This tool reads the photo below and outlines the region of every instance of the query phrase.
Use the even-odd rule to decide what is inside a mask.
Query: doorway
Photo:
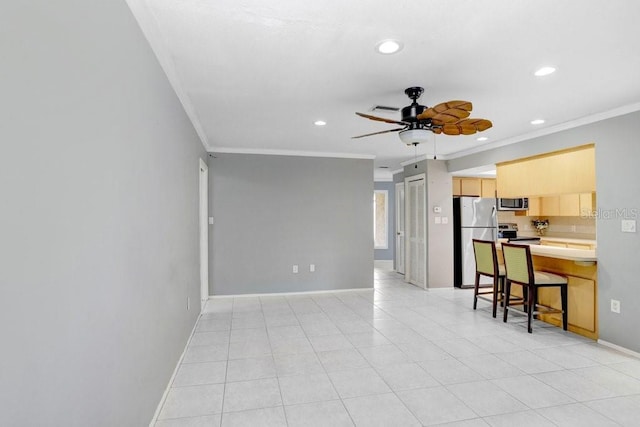
[[[419,174],[405,179],[407,205],[405,215],[406,238],[405,281],[422,288],[426,289],[426,219],[425,215],[426,211],[425,174]]]
[[[209,297],[209,291],[208,286],[209,278],[208,270],[209,266],[208,247],[208,168],[205,162],[199,158],[199,224],[200,246],[200,286],[201,312],[202,312]]]

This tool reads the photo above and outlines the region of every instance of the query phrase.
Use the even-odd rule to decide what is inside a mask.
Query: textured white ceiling
[[[490,138],[486,143],[477,143],[476,136],[437,136],[437,154],[451,158],[484,144],[501,144],[535,131],[640,102],[640,2],[629,0],[594,1],[590,0],[461,0],[455,1],[409,0],[324,0],[313,2],[294,0],[261,1],[248,0],[128,0],[130,5],[210,151],[252,151],[277,150],[376,156],[375,166],[386,165],[393,169],[414,156],[414,149],[404,146],[395,133],[354,140],[350,136],[390,129],[397,126],[358,118],[353,112],[368,112],[374,104],[402,107],[410,103],[403,90],[412,85],[426,88],[419,103],[429,106],[455,98],[474,102],[473,116],[491,119],[495,127],[481,134]],[[405,48],[395,55],[380,55],[373,50],[377,42],[389,38],[401,40]],[[545,65],[557,67],[557,73],[544,78],[533,77],[534,70]],[[433,142],[420,146],[417,154],[433,154]],[[529,124],[536,117],[547,121],[542,127]],[[312,124],[317,119],[327,120],[327,126],[317,127]]]

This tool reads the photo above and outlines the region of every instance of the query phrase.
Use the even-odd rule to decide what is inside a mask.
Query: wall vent
[[[383,112],[390,113],[399,112],[401,108],[387,106],[377,105],[376,105],[372,107],[370,111],[373,112]]]

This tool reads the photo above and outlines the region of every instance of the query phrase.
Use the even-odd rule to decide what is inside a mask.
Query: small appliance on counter
[[[516,223],[499,223],[498,226],[498,238],[516,238],[517,236],[518,227]]]
[[[499,223],[498,226],[498,238],[508,239],[508,242],[510,242],[527,245],[540,245],[540,237],[528,236],[523,236],[519,237],[517,234],[518,230],[518,227],[516,223]]]

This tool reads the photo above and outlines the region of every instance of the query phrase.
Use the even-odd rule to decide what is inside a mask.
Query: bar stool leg
[[[568,312],[567,307],[568,309],[567,294],[567,284],[563,284],[562,286],[561,284],[561,292],[562,308],[563,314],[562,312],[563,322],[563,330],[567,332],[568,322]]]
[[[532,333],[532,323],[533,315],[535,308],[535,302],[537,297],[537,293],[535,287],[531,287],[528,291],[527,302],[528,311],[527,309],[528,327],[528,333]]]
[[[474,292],[474,298],[473,309],[476,310],[478,298],[479,288],[480,275],[477,271],[475,275]]]
[[[510,297],[511,284],[510,280],[506,279],[505,282],[504,306],[503,322],[507,322],[508,313]]]
[[[493,318],[496,318],[497,314],[497,308],[498,288],[498,276],[494,274],[493,279],[493,294],[492,307],[493,311],[492,312]]]

